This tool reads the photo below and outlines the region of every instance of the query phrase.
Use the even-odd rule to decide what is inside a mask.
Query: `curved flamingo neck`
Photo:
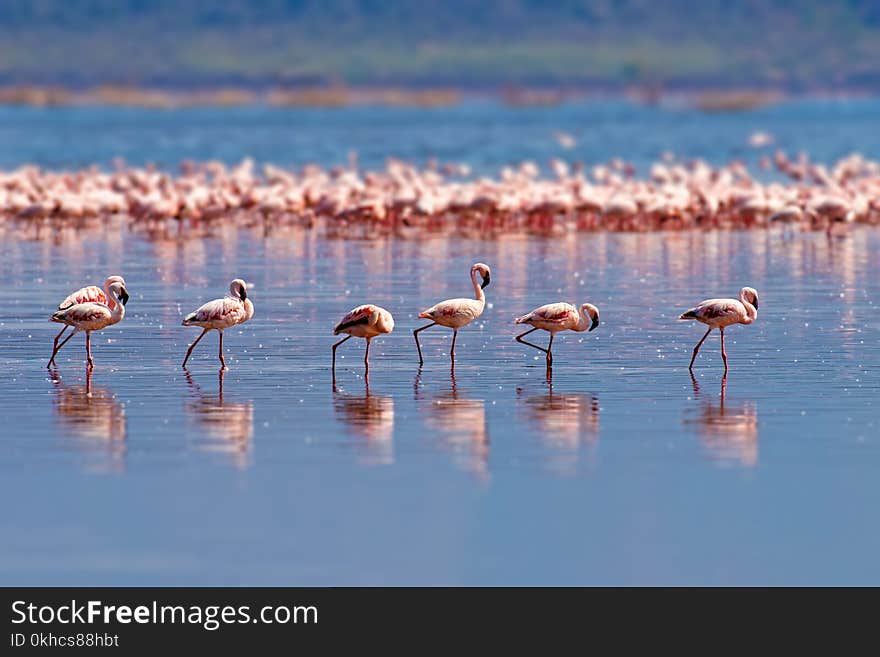
[[[586,331],[591,321],[587,315],[584,307],[580,305],[579,310],[579,320],[577,326],[574,330],[578,332]]]
[[[104,291],[104,296],[107,301],[107,305],[111,312],[114,311],[116,306],[119,305],[113,295],[110,293],[108,284],[105,284]]]
[[[480,285],[478,271],[475,269],[471,271],[471,277],[475,292],[475,296],[476,300],[485,303],[485,295],[483,290]]]
[[[756,308],[745,298],[745,294],[741,292],[740,296],[740,300],[746,310],[747,315],[746,319],[739,323],[746,324],[750,324],[757,320],[758,312]]]

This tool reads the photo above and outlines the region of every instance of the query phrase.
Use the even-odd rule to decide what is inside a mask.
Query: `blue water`
[[[880,233],[864,227],[841,241],[807,233],[787,240],[775,232],[587,235],[548,239],[504,236],[494,242],[453,236],[365,241],[324,240],[313,231],[285,227],[272,235],[230,225],[206,240],[149,239],[114,222],[90,232],[64,230],[42,240],[4,225],[0,247],[1,306],[0,451],[0,584],[880,584],[880,535],[872,506],[880,491],[880,437],[875,401],[880,391],[880,331],[876,319],[880,287]],[[371,163],[391,154],[419,160],[431,153],[487,167],[557,152],[552,130],[580,131],[574,155],[591,161],[617,154],[649,159],[665,148],[721,161],[742,152],[751,130],[771,131],[782,145],[826,159],[854,148],[878,158],[878,103],[787,105],[736,116],[713,116],[616,104],[521,110],[479,105],[432,111],[362,109],[318,111],[253,110],[157,112],[126,110],[0,110],[0,160],[6,168],[28,161],[68,169],[122,155],[133,162],[253,157],[282,164],[343,162],[350,147]],[[80,336],[63,349],[56,371],[45,370],[55,328],[46,319],[66,293],[111,273],[123,273],[131,296],[124,322],[93,337],[96,371],[87,376]],[[214,334],[197,347],[187,376],[178,366],[196,330],[178,326],[182,315],[223,292],[236,275],[249,280],[256,313],[251,322],[225,334],[229,372],[219,375]],[[480,321],[460,332],[454,373],[448,365],[449,332],[438,328],[423,333],[426,364],[420,371],[410,330],[422,324],[416,313],[439,299],[469,294],[468,268],[477,260],[493,266],[487,309]],[[597,304],[603,319],[597,331],[557,338],[550,382],[540,353],[516,343],[512,317],[556,299]],[[759,321],[728,331],[731,371],[725,380],[716,335],[706,341],[692,381],[686,365],[701,328],[674,318],[705,297],[734,296],[744,284],[759,289]],[[393,334],[374,341],[369,382],[364,380],[360,340],[341,346],[335,390],[330,375],[331,326],[350,308],[367,300],[390,309],[398,322]]]

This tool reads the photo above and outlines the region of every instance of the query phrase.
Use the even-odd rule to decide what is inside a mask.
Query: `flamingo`
[[[129,298],[124,283],[115,280],[107,287],[108,303],[103,303],[91,301],[69,305],[53,314],[50,321],[64,324],[73,327],[74,331],[63,341],[54,348],[50,363],[54,362],[55,355],[76,334],[81,331],[86,331],[86,348],[88,369],[94,368],[94,364],[90,349],[90,335],[92,331],[101,330],[117,323],[123,319],[125,312],[125,305]],[[113,302],[112,308],[109,301]]]
[[[418,318],[431,319],[431,323],[414,330],[413,332],[419,355],[419,364],[423,365],[423,358],[418,337],[418,333],[435,325],[445,326],[453,329],[453,339],[450,351],[450,357],[454,364],[455,352],[455,344],[458,330],[469,324],[481,315],[485,306],[485,296],[483,289],[489,285],[491,280],[491,271],[488,265],[481,263],[476,263],[471,267],[470,274],[475,293],[475,299],[462,298],[443,301],[420,313]],[[478,273],[483,282],[478,282],[477,277]]]
[[[516,340],[521,343],[545,352],[548,368],[552,363],[552,343],[556,333],[565,330],[580,332],[587,330],[592,331],[599,325],[599,312],[597,307],[589,303],[582,304],[579,311],[574,305],[563,302],[558,302],[544,305],[523,316],[515,318],[515,324],[527,324],[533,327],[529,330],[517,336]],[[523,339],[526,335],[540,329],[550,332],[549,347],[544,348]],[[588,323],[588,317],[592,322]]]
[[[209,330],[217,330],[219,334],[219,356],[222,366],[222,371],[228,369],[223,354],[223,330],[250,320],[254,313],[254,307],[251,301],[247,296],[247,284],[241,279],[234,279],[229,286],[230,294],[223,298],[210,301],[185,317],[182,326],[198,326],[203,328],[202,332],[188,349],[182,367],[186,369],[186,364],[194,348]]]
[[[758,293],[753,287],[743,287],[738,299],[710,299],[702,302],[693,308],[680,315],[679,320],[696,320],[710,327],[694,348],[689,368],[692,372],[695,359],[702,344],[714,328],[720,329],[721,335],[721,351],[726,373],[728,369],[728,362],[724,342],[724,328],[734,324],[750,324],[757,320],[758,312]]]
[[[58,305],[57,310],[65,310],[76,304],[91,302],[96,302],[106,305],[112,310],[116,304],[109,293],[108,289],[112,283],[118,282],[125,288],[125,280],[120,276],[113,276],[107,277],[103,290],[97,286],[93,285],[80,288],[68,296]],[[46,367],[50,368],[54,363],[54,359],[59,349],[58,342],[69,326],[66,323],[61,330],[56,336],[53,343],[53,353]]]
[[[388,334],[392,332],[394,327],[394,320],[390,312],[378,306],[366,304],[355,308],[345,315],[334,328],[334,336],[345,332],[347,336],[332,346],[333,362],[332,370],[335,377],[336,349],[352,337],[366,338],[366,351],[364,359],[365,368],[369,369],[369,351],[372,338],[382,334]]]

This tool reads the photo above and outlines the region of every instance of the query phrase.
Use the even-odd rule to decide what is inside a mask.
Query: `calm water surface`
[[[72,233],[53,243],[9,239],[2,244],[3,422],[0,487],[5,500],[0,561],[3,583],[269,584],[878,582],[880,537],[873,508],[879,492],[880,442],[874,400],[880,389],[877,313],[879,234],[867,229],[835,242],[813,234],[788,241],[768,233],[582,235],[560,240],[509,238],[487,243],[443,236],[418,241],[330,242],[308,232],[266,239],[239,228],[209,240],[148,242],[111,227],[105,242]],[[74,287],[123,271],[131,294],[125,321],[95,337],[96,370],[87,377],[81,338],[66,346],[53,373],[44,368],[56,327],[45,321],[52,307]],[[214,334],[204,340],[187,374],[178,366],[195,330],[179,326],[180,315],[222,292],[237,274],[252,282],[256,316],[226,336],[231,371],[219,376]],[[678,313],[706,296],[735,293],[746,283],[762,292],[759,322],[729,330],[730,374],[724,382],[717,338],[706,341],[694,383],[686,370],[690,350],[702,332],[697,325],[674,321]],[[420,372],[411,334],[419,308],[469,291],[468,268],[477,259],[494,267],[487,310],[478,323],[461,332],[455,371],[448,364],[449,331],[425,331],[426,364]],[[515,344],[512,317],[546,301],[594,302],[603,312],[599,330],[557,339],[556,364],[549,383],[540,353]],[[363,343],[343,345],[336,390],[330,379],[331,326],[345,311],[366,299],[388,307],[397,317],[396,333],[375,342],[369,383],[362,374]]]
[[[560,239],[430,237],[417,240],[338,241],[290,228],[268,234],[228,226],[209,239],[144,238],[111,221],[101,232],[63,232],[37,241],[0,223],[1,435],[0,583],[7,584],[365,584],[880,583],[880,533],[874,508],[880,495],[880,427],[874,402],[880,392],[880,271],[880,232],[864,229],[841,241],[810,234],[785,241],[776,233],[583,235]],[[115,157],[170,166],[185,157],[339,164],[353,148],[371,167],[392,154],[423,162],[429,155],[464,160],[487,172],[515,160],[560,155],[551,131],[570,130],[580,141],[566,157],[594,161],[621,154],[643,164],[667,149],[716,161],[757,155],[743,146],[752,129],[770,130],[784,148],[828,160],[856,149],[880,158],[880,102],[787,104],[742,115],[713,116],[610,104],[519,110],[477,105],[436,111],[353,109],[333,112],[256,110],[154,112],[91,109],[41,110],[0,108],[0,167],[30,162],[64,169]],[[86,376],[82,337],[68,343],[52,373],[45,369],[56,327],[46,319],[71,289],[122,272],[132,295],[124,322],[94,337],[95,372]],[[197,330],[179,326],[182,314],[223,293],[237,275],[253,283],[254,320],[225,336],[230,372],[219,376],[214,333],[198,345],[188,375],[178,366]],[[555,300],[595,303],[603,313],[599,330],[557,338],[552,380],[548,382],[541,354],[515,343],[512,317]],[[744,284],[761,292],[760,320],[728,331],[731,374],[724,380],[716,335],[705,343],[694,383],[686,367],[701,327],[674,318],[707,296],[735,296]],[[440,299],[471,293],[467,270],[477,260],[494,269],[485,314],[460,334],[454,374],[447,359],[451,333],[438,327],[422,334],[427,363],[419,371],[412,335],[418,311]],[[363,376],[361,340],[341,347],[336,390],[330,379],[331,326],[350,308],[367,300],[388,307],[398,320],[394,335],[374,341],[369,385]]]

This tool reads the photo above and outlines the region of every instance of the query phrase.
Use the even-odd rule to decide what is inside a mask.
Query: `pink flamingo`
[[[63,341],[54,348],[50,363],[54,362],[55,354],[75,335],[82,330],[86,332],[86,349],[88,366],[89,370],[94,367],[93,360],[90,349],[90,335],[92,331],[100,330],[117,323],[123,319],[129,296],[123,283],[119,281],[113,281],[107,288],[108,303],[104,303],[89,301],[82,303],[76,303],[58,311],[51,316],[50,321],[64,324],[73,327],[74,331]]]
[[[714,328],[720,329],[721,335],[721,351],[726,373],[728,369],[728,362],[724,342],[724,329],[728,326],[735,324],[750,324],[757,320],[758,298],[757,290],[750,287],[743,287],[738,299],[712,299],[706,300],[681,315],[679,320],[696,320],[710,327],[694,348],[689,367],[692,371],[695,359],[702,344]]]
[[[230,285],[230,294],[223,298],[208,302],[195,311],[184,318],[182,325],[203,327],[203,331],[188,349],[182,367],[184,368],[194,348],[209,330],[215,330],[219,331],[219,357],[223,370],[228,370],[223,353],[223,330],[251,319],[254,313],[254,307],[247,295],[247,284],[241,279],[234,279]]]
[[[414,330],[413,332],[419,355],[419,364],[424,364],[418,337],[418,333],[435,325],[445,326],[453,329],[453,339],[450,352],[450,358],[454,362],[455,355],[455,344],[458,330],[469,324],[481,315],[485,306],[485,297],[483,289],[488,286],[491,280],[491,271],[488,265],[481,263],[476,263],[471,268],[470,275],[475,291],[475,299],[462,298],[443,301],[420,313],[418,318],[431,319],[431,323]],[[482,282],[478,282],[477,275],[481,276]]]
[[[365,368],[369,369],[369,351],[372,338],[382,334],[388,334],[392,332],[394,327],[394,320],[390,312],[378,306],[367,304],[356,307],[346,314],[334,328],[334,336],[345,332],[347,336],[332,346],[333,362],[332,370],[335,379],[336,349],[352,337],[366,338],[366,351],[364,359]]]
[[[76,304],[91,302],[100,303],[106,305],[112,310],[116,304],[109,293],[109,286],[116,281],[125,287],[125,280],[120,276],[111,276],[106,279],[103,291],[99,286],[92,285],[81,288],[72,293],[63,300],[57,307],[58,310],[65,310]],[[60,339],[69,326],[66,323],[54,339],[52,356],[46,367],[50,369],[54,362],[55,356],[60,348],[58,345]]]
[[[515,319],[515,324],[527,324],[533,327],[529,330],[517,336],[516,340],[521,343],[545,352],[548,367],[552,364],[552,343],[556,333],[565,330],[580,332],[587,330],[592,331],[599,325],[599,312],[597,307],[589,303],[582,304],[579,311],[574,305],[563,302],[546,304],[525,315]],[[526,335],[540,329],[550,332],[549,347],[544,348],[523,339]],[[592,321],[588,323],[587,317]]]

